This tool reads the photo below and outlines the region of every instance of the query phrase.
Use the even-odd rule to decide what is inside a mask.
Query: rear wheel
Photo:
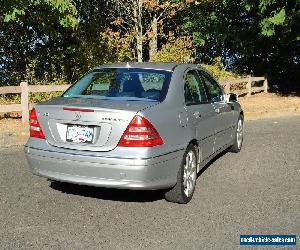
[[[229,150],[232,152],[236,153],[240,152],[242,146],[243,140],[243,117],[241,114],[240,116],[237,123],[235,136],[234,143],[230,148]]]
[[[175,186],[171,189],[165,193],[165,196],[166,200],[173,202],[180,203],[184,203],[182,204],[188,203],[191,199],[193,195],[195,188],[197,176],[197,154],[196,149],[194,145],[190,144],[186,150],[184,154],[183,158],[177,177],[177,182]]]

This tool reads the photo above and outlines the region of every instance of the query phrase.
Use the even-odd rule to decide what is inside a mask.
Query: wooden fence
[[[21,82],[19,86],[14,86],[0,87],[0,95],[7,94],[16,93],[21,94],[21,104],[0,105],[0,113],[4,113],[16,111],[22,111],[22,122],[27,124],[29,116],[29,111],[32,106],[29,102],[29,93],[50,92],[60,91],[64,91],[71,85],[30,85],[26,82]],[[223,87],[226,93],[231,93],[229,92],[235,93],[238,95],[242,95],[246,94],[246,96],[251,96],[251,94],[263,91],[266,92],[268,91],[268,80],[264,77],[253,77],[249,76],[246,78],[242,78],[234,80],[224,80],[219,82]],[[245,87],[237,89],[233,88],[239,84],[244,84]],[[263,85],[258,87],[254,86],[256,82],[260,82],[263,81]]]
[[[0,105],[0,112],[4,112],[4,113],[16,111],[21,111],[22,113],[22,121],[23,123],[27,123],[29,118],[30,103],[29,102],[29,93],[50,92],[60,91],[64,91],[71,85],[30,85],[29,86],[27,82],[22,82],[21,81],[20,86],[14,86],[0,87],[0,95],[3,94],[20,93],[21,95],[21,104]]]
[[[245,93],[247,97],[251,96],[252,93],[255,93],[263,91],[266,93],[268,92],[268,81],[266,77],[259,77],[247,76],[249,77],[232,80],[222,80],[218,82],[223,86],[223,87],[226,93],[235,93],[238,95],[245,95]],[[241,88],[235,88],[236,86],[242,84],[243,84]],[[256,86],[257,84],[256,83],[258,82],[262,82],[263,83],[259,85],[261,86]]]

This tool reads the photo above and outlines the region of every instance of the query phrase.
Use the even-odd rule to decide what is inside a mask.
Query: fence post
[[[250,74],[248,77],[248,81],[246,86],[247,92],[247,97],[250,97],[251,96],[251,92],[252,78]]]
[[[21,91],[21,100],[22,118],[22,123],[27,123],[29,119],[29,92],[28,83],[26,82],[22,82],[20,83]]]
[[[268,83],[267,76],[265,76],[264,79],[264,84],[263,82],[264,89],[264,93],[268,93]]]

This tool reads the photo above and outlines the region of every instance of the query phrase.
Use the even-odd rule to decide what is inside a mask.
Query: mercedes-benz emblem
[[[80,120],[81,116],[82,115],[78,112],[76,112],[74,120],[76,120],[74,121]]]

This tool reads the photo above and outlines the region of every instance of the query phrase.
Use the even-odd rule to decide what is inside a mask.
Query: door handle
[[[218,108],[216,108],[215,111],[216,113],[220,113],[220,109]]]
[[[199,111],[195,111],[197,112],[193,112],[195,113],[193,114],[196,119],[201,118],[201,115]]]
[[[186,115],[186,113],[180,112],[178,116],[180,125],[184,128],[185,127],[187,126],[188,119]]]

